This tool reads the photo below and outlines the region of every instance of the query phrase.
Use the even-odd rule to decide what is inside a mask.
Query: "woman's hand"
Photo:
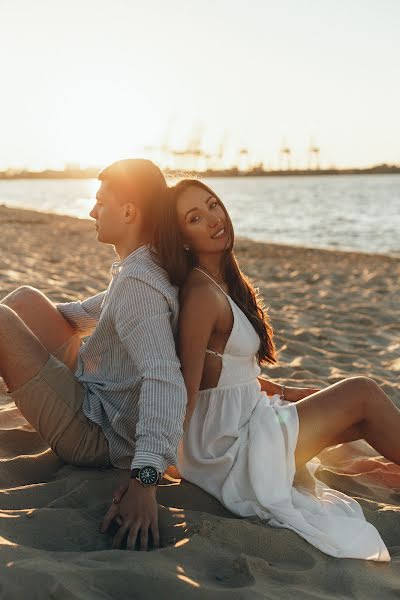
[[[302,388],[285,386],[284,394],[285,396],[285,401],[296,402],[316,392],[321,390],[318,388]]]
[[[119,486],[113,493],[113,501],[104,517],[100,527],[100,532],[105,533],[109,528],[115,519],[115,521],[119,527],[122,523],[122,518],[119,512],[119,504],[123,496],[128,489],[129,485],[129,480],[128,482]]]

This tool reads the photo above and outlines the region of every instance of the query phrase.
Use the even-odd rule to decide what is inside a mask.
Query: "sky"
[[[168,147],[179,151],[197,143],[209,155],[216,155],[223,144],[224,152],[220,160],[227,166],[241,160],[251,164],[262,162],[267,169],[282,166],[281,147],[290,147],[292,167],[306,167],[310,143],[320,148],[320,166],[354,167],[381,163],[400,164],[400,79],[399,74],[400,40],[400,0],[19,0],[0,0],[0,168],[61,168],[66,164],[101,165],[125,156],[148,156],[161,163],[166,160],[163,148]],[[246,147],[248,154],[238,152]]]

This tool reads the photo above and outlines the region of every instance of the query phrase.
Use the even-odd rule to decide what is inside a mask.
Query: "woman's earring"
[[[187,246],[184,246],[184,250],[187,252],[191,251],[189,250],[191,249]]]

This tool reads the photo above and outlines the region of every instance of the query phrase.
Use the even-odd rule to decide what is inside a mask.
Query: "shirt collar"
[[[116,275],[119,273],[128,265],[138,261],[140,257],[144,256],[150,252],[150,246],[151,245],[147,244],[136,249],[126,257],[122,260],[112,263],[110,271],[111,275]]]

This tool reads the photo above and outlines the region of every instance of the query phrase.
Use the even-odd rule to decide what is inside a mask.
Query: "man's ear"
[[[130,223],[134,221],[136,217],[137,210],[136,206],[132,203],[129,202],[124,205],[124,214],[126,222]]]

